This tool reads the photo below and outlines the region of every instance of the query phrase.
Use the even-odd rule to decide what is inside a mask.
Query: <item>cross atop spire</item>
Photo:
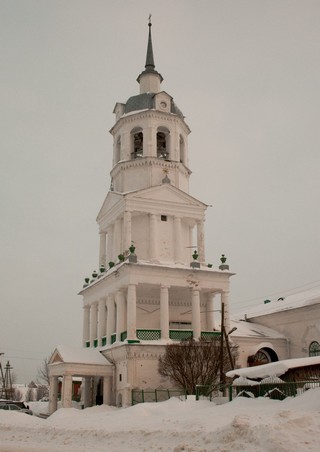
[[[149,30],[148,41],[147,51],[145,67],[146,71],[154,71],[155,66],[154,61],[152,44],[152,40],[151,29],[152,25],[151,20],[151,14],[149,14],[148,23]]]

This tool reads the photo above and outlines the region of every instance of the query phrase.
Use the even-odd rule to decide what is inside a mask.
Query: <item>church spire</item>
[[[145,70],[148,71],[154,71],[155,66],[154,61],[153,51],[152,42],[151,28],[152,26],[151,19],[151,15],[150,13],[148,23],[149,31],[148,42],[146,59]]]
[[[155,93],[160,91],[160,83],[164,80],[160,73],[158,73],[155,69],[153,50],[151,29],[152,25],[151,20],[151,13],[149,16],[148,25],[149,29],[148,38],[147,52],[146,57],[145,70],[138,76],[137,80],[140,85],[140,94],[147,92],[155,92]]]

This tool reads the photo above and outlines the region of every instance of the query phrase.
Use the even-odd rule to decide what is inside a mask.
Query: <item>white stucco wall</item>
[[[285,335],[288,339],[289,343],[289,354],[288,358],[297,358],[309,356],[309,347],[312,341],[320,341],[320,303],[304,306],[294,309],[290,309],[283,311],[279,311],[260,316],[250,317],[250,320],[274,329]]]

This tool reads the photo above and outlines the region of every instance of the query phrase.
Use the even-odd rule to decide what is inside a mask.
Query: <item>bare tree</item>
[[[175,344],[167,345],[165,354],[159,358],[159,373],[163,376],[168,377],[186,391],[187,394],[195,394],[197,385],[209,385],[216,384],[219,378],[219,374],[221,367],[221,341],[219,337],[215,337],[209,340],[207,339],[201,339],[197,341],[192,339]],[[230,370],[231,366],[228,354],[226,349],[223,354],[223,367],[224,371]],[[231,353],[235,355],[236,351],[236,347],[231,345]]]
[[[36,396],[37,400],[41,400],[44,397],[48,397],[49,395],[49,387],[48,385],[38,384],[37,387],[37,392]]]
[[[29,386],[25,394],[25,402],[33,401],[32,400],[32,390]]]
[[[23,397],[23,395],[21,391],[17,388],[13,388],[13,400],[17,401],[21,401]]]
[[[47,385],[49,385],[49,366],[48,368],[49,359],[47,356],[43,361],[41,366],[38,370],[38,380],[39,380]]]

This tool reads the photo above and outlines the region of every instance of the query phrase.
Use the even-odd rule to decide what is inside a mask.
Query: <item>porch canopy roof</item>
[[[311,357],[299,358],[291,359],[268,363],[263,365],[237,369],[226,372],[226,376],[231,377],[236,377],[257,378],[265,378],[271,376],[276,376],[278,377],[286,373],[290,369],[320,365],[320,355],[315,357]]]
[[[55,349],[48,362],[49,376],[52,377],[68,375],[86,377],[96,376],[103,377],[113,375],[113,365],[104,358],[97,349],[91,348],[80,348],[61,345]]]

